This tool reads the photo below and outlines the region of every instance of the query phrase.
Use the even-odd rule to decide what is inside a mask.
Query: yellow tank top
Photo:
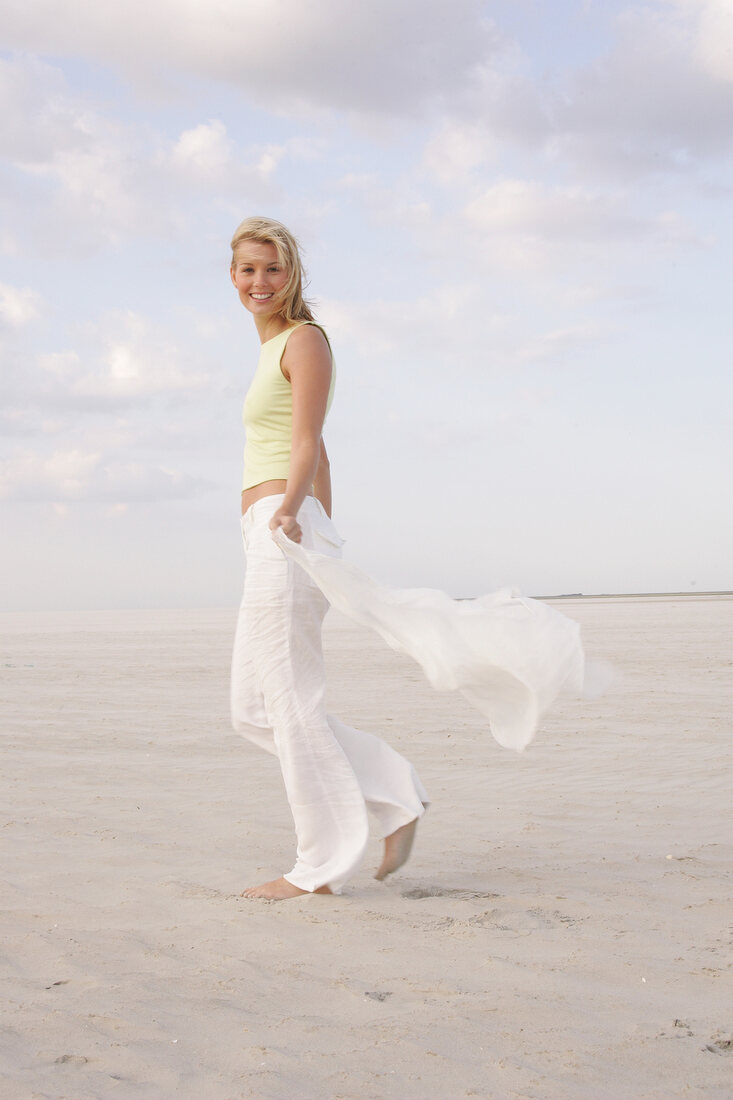
[[[289,337],[300,325],[315,323],[306,321],[298,323],[262,344],[256,371],[244,401],[243,420],[246,432],[243,489],[247,489],[268,480],[288,478],[292,443],[292,392],[290,383],[281,371],[281,361]],[[335,367],[332,356],[332,374],[326,411],[330,410],[335,384]]]

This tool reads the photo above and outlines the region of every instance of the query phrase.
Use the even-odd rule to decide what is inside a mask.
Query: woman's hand
[[[289,515],[279,510],[274,513],[269,524],[270,529],[274,532],[278,527],[282,529],[285,535],[293,542],[299,543],[302,538],[302,530],[295,516]]]

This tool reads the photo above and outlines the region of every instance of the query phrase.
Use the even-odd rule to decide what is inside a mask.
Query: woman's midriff
[[[266,481],[247,489],[243,490],[241,496],[241,509],[242,515],[257,501],[265,497],[285,493],[287,484],[286,479],[274,479]]]

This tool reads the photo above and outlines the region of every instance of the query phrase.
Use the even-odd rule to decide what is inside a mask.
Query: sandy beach
[[[345,619],[328,617],[326,636],[332,712],[388,738],[414,761],[433,799],[409,864],[384,885],[373,880],[380,845],[375,837],[361,872],[339,897],[310,896],[280,904],[243,900],[239,891],[292,866],[293,832],[276,762],[230,732],[226,702],[234,610],[2,615],[3,844],[1,1096],[10,1100],[210,1100],[320,1098],[603,1100],[729,1099],[733,1092],[732,859],[733,598],[679,597],[562,600],[556,606],[581,622],[590,655],[612,660],[620,675],[600,700],[561,699],[522,756],[501,749],[460,697],[432,692],[415,666]]]

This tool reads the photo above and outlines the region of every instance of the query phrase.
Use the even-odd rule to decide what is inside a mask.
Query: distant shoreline
[[[152,607],[122,608],[33,609],[25,610],[0,610],[0,623],[6,628],[11,624],[18,624],[26,615],[29,619],[47,617],[53,618],[76,617],[103,617],[107,615],[118,615],[124,618],[129,617],[160,614],[165,615],[183,617],[201,613],[231,615],[236,613],[236,607],[233,603],[223,607],[183,607],[156,608]],[[566,593],[550,595],[532,596],[536,600],[550,602],[555,601],[630,600],[674,600],[733,599],[733,590],[711,590],[707,591],[597,593]],[[481,597],[473,596],[457,596],[455,600],[468,602]]]
[[[604,599],[637,598],[683,598],[688,597],[697,598],[720,597],[733,597],[733,591],[727,590],[693,591],[649,592],[605,593],[574,593],[554,595],[546,595],[533,597],[542,600]]]

